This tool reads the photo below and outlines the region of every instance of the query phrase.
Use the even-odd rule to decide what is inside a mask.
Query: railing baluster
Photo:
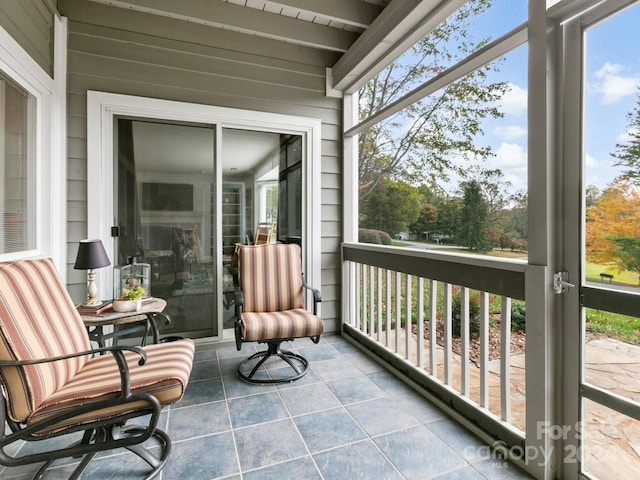
[[[375,312],[375,290],[374,292],[375,284],[375,267],[371,266],[369,270],[370,279],[369,280],[369,310],[370,308],[369,318],[370,326],[369,335],[372,336],[374,335],[376,327],[376,320],[377,320]]]
[[[444,360],[444,383],[448,385],[452,385],[452,285],[446,282],[444,285]]]
[[[510,393],[511,387],[510,374],[511,320],[511,299],[503,295],[501,307],[501,320],[500,324],[501,334],[500,359],[501,395],[501,419],[507,422],[511,423],[511,410]]]
[[[407,273],[406,277],[405,290],[405,358],[410,361],[411,359],[412,324],[412,276]]]
[[[385,328],[386,332],[385,345],[388,349],[390,345],[391,329],[391,271],[387,269],[386,272],[385,284],[386,296],[386,306],[385,304],[386,312],[386,317]]]
[[[395,298],[396,302],[395,315],[395,352],[400,354],[401,338],[401,277],[401,273],[397,272],[395,274]]]
[[[460,298],[460,328],[461,350],[461,393],[467,397],[469,393],[469,341],[470,337],[469,318],[469,289],[466,287],[461,287]]]
[[[430,280],[429,283],[429,335],[430,373],[432,376],[437,377],[437,280]]]
[[[377,314],[377,341],[381,343],[382,333],[382,269],[377,267],[377,306],[376,310]]]
[[[485,408],[489,409],[489,294],[486,292],[480,292],[480,405]]]
[[[361,284],[362,272],[365,265],[357,263],[359,264],[355,264],[355,277],[356,281],[355,288],[355,296],[357,304],[356,303],[355,313],[356,315],[354,328],[360,331],[361,327],[361,321],[362,313],[361,311],[362,307],[361,288]]]
[[[367,287],[368,281],[368,272],[370,267],[367,265],[363,265],[362,277],[362,302],[361,306],[362,314],[362,320],[361,331],[368,334],[368,312],[367,308],[368,304],[368,291]]]
[[[417,310],[417,338],[416,342],[417,360],[417,365],[421,370],[424,369],[425,364],[424,353],[424,279],[418,276],[416,288]]]

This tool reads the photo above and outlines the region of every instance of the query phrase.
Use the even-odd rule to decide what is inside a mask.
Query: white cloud
[[[505,127],[496,127],[493,132],[496,135],[507,141],[510,141],[525,137],[527,134],[527,130],[524,128],[516,126],[507,126]]]
[[[526,174],[527,170],[527,153],[523,146],[513,143],[502,142],[496,152],[495,157],[491,158],[490,162],[492,168],[497,168],[501,170],[507,170],[514,174]]]
[[[587,154],[585,158],[585,164],[587,168],[597,168],[600,166],[600,162],[593,157],[588,154]]]
[[[601,104],[608,105],[618,102],[625,97],[635,95],[638,91],[638,87],[640,84],[640,74],[629,74],[625,76],[624,73],[628,67],[615,63],[607,62],[595,73],[596,81],[592,86],[593,91],[602,95]]]
[[[523,114],[527,111],[527,89],[521,87],[512,83],[508,83],[508,88],[506,92],[499,103],[501,110],[506,114],[516,115],[519,116]]]
[[[629,130],[619,135],[616,139],[617,142],[621,143],[625,143],[631,141],[634,136],[638,136],[639,132],[640,131],[636,128],[630,128]]]

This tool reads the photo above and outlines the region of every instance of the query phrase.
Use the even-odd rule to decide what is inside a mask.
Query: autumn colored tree
[[[625,270],[632,271],[640,274],[640,193],[630,180],[620,176],[612,182],[602,193],[595,204],[587,208],[586,227],[586,256],[589,261],[600,264],[613,266],[618,272]]]

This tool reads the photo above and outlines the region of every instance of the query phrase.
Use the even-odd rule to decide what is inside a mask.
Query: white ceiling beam
[[[380,6],[357,0],[266,0],[265,3],[274,6],[278,6],[298,9],[306,13],[317,16],[321,16],[330,20],[361,28],[367,28],[384,9]]]
[[[124,9],[129,9],[215,27],[311,47],[340,52],[346,51],[359,35],[355,33],[309,22],[305,22],[292,18],[225,2],[206,0],[177,1],[173,0],[90,0],[90,1]]]
[[[355,93],[363,84],[382,70],[392,61],[413,45],[465,3],[466,0],[406,0],[401,2],[393,1],[387,6],[366,31],[362,34],[344,55],[336,63],[332,69],[333,88],[348,93]]]

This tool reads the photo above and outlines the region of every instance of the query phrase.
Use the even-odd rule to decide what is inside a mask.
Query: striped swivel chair
[[[45,462],[33,478],[41,478],[54,460],[67,457],[82,457],[72,478],[77,478],[98,451],[124,447],[144,459],[152,471],[147,478],[155,476],[165,465],[171,450],[171,441],[166,433],[157,428],[161,408],[177,401],[183,396],[192,367],[194,344],[189,340],[139,347],[115,346],[92,350],[86,329],[51,260],[47,258],[0,263],[0,381],[2,388],[0,403],[0,464],[11,466]],[[34,441],[55,437],[56,442],[45,442],[49,450],[12,456],[7,452],[17,450],[10,445]],[[147,450],[141,444],[152,437],[159,441],[161,447]],[[76,437],[75,432],[84,432],[79,443]],[[140,423],[130,424],[136,418]]]
[[[265,244],[267,245],[240,246],[238,253],[238,288],[236,292],[235,312],[236,316],[235,334],[237,349],[241,350],[242,342],[255,342],[267,344],[267,349],[256,353],[241,362],[238,368],[239,378],[251,383],[281,383],[293,381],[305,375],[308,370],[308,362],[302,355],[281,349],[281,343],[298,338],[308,337],[317,344],[323,331],[323,321],[317,314],[317,303],[321,301],[319,291],[309,287],[304,283],[301,266],[301,253],[300,246],[296,244]],[[313,292],[313,314],[305,309],[304,294],[305,288]]]

